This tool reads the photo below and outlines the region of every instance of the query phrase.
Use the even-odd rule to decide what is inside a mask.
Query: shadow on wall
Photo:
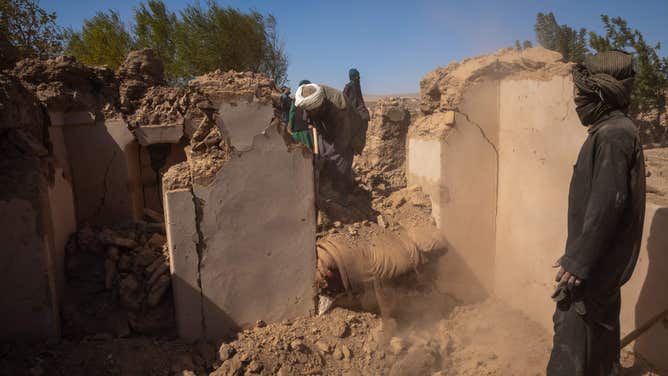
[[[636,327],[641,326],[660,312],[668,308],[668,208],[660,208],[656,212],[651,225],[647,242],[648,262],[648,271],[636,307]],[[666,358],[668,346],[668,327],[665,321],[660,321],[638,339],[635,344],[634,350],[642,354],[646,358],[665,371],[668,371],[668,362]],[[663,364],[655,364],[658,359]]]
[[[64,126],[66,148],[69,152],[69,162],[71,167],[76,210],[77,224],[90,223],[95,225],[121,222],[132,218],[132,209],[128,187],[128,171],[127,158],[125,152],[105,126],[97,124]]]
[[[236,322],[214,302],[201,294],[200,289],[190,284],[177,275],[171,274],[172,289],[181,291],[182,302],[175,301],[176,315],[186,319],[177,320],[177,325],[181,325],[178,329],[180,337],[187,340],[197,340],[201,339],[212,340],[232,340],[235,334],[253,325],[243,325]],[[205,312],[213,313],[212,317],[216,318],[216,323],[207,323],[206,318],[202,316]]]
[[[439,275],[437,279],[436,284],[440,293],[455,299],[457,303],[469,304],[479,302],[486,299],[489,295],[482,283],[476,276],[471,269],[460,253],[462,251],[455,248],[450,242],[446,240],[446,247],[447,251],[443,256],[438,258],[436,264]]]

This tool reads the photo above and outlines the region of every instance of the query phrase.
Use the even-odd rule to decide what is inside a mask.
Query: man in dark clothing
[[[641,240],[645,203],[645,173],[643,152],[635,125],[626,115],[629,106],[632,81],[634,74],[632,56],[619,51],[610,51],[588,57],[573,69],[576,110],[583,125],[588,126],[589,135],[582,147],[575,165],[569,192],[568,231],[565,253],[558,262],[560,269],[555,279],[560,283],[553,296],[557,304],[554,316],[554,343],[546,375],[616,375],[619,371],[619,355],[620,333],[619,316],[621,304],[620,288],[630,277],[636,264]]]
[[[283,119],[286,123],[288,123],[288,119],[290,108],[291,107],[292,99],[290,96],[291,92],[289,87],[287,86],[283,86],[282,88],[281,101],[281,110],[283,118]]]
[[[368,123],[370,119],[370,115],[365,103],[361,89],[360,78],[360,74],[358,70],[354,68],[349,70],[349,76],[350,82],[345,85],[343,92],[344,95],[352,107],[352,108],[356,110],[359,115],[358,122],[360,131],[354,134],[352,141],[354,145],[362,145],[361,150],[366,142],[366,134],[368,127]],[[360,146],[355,148],[360,149]]]
[[[324,85],[308,84],[300,87],[297,92],[295,106],[307,112],[309,118],[318,131],[318,143],[320,155],[325,162],[323,173],[327,181],[331,182],[335,190],[342,196],[340,201],[345,203],[345,197],[352,191],[353,185],[352,165],[354,153],[362,151],[356,149],[357,144],[353,143],[353,136],[359,132],[359,117],[347,99],[340,91]]]

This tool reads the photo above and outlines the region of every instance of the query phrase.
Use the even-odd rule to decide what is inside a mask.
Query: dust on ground
[[[664,206],[668,206],[668,148],[657,148],[653,149],[644,149],[646,168],[647,201]]]

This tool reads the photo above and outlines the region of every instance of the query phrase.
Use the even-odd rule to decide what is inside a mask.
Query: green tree
[[[630,28],[625,20],[620,17],[611,18],[606,15],[600,15],[606,32],[602,37],[591,31],[589,35],[591,47],[598,52],[613,50],[621,50],[630,51],[634,58],[636,74],[634,82],[632,112],[645,112],[656,110],[660,113],[665,111],[666,101],[666,88],[668,88],[668,58],[661,58],[657,52],[661,47],[660,42],[652,46],[646,42],[640,31]]]
[[[532,42],[528,40],[521,42],[518,40],[516,40],[515,43],[515,49],[520,50],[520,51],[525,49],[532,48],[533,46]]]
[[[0,33],[4,33],[12,45],[16,47],[22,56],[35,56],[43,58],[51,57],[58,54],[62,51],[63,32],[56,24],[56,14],[47,12],[39,6],[39,0],[0,0]]]
[[[175,14],[167,10],[166,6],[162,0],[149,0],[145,3],[141,3],[134,11],[135,23],[134,31],[137,48],[152,48],[163,62],[165,66],[165,72],[167,79],[172,80],[177,77],[179,69],[176,65],[175,57],[176,53],[175,36],[178,20]]]
[[[126,29],[119,16],[118,12],[110,9],[107,13],[99,12],[93,17],[85,20],[81,31],[77,32],[71,29],[67,30],[66,34],[67,42],[66,53],[73,56],[79,61],[85,64],[94,65],[105,65],[112,69],[118,68],[125,58],[127,54],[133,47],[133,40],[131,35]]]
[[[179,72],[183,77],[189,77],[217,69],[226,70],[230,69],[259,71],[266,54],[266,48],[267,44],[262,14],[254,11],[245,14],[236,9],[228,7],[222,7],[210,0],[206,9],[202,8],[199,4],[190,5],[181,12],[181,19],[177,25],[175,41]]]
[[[566,25],[559,25],[553,13],[551,12],[546,14],[542,13],[537,14],[534,28],[538,43],[545,48],[561,53],[563,57],[564,61],[582,62],[587,51],[587,30],[583,28],[578,31]]]
[[[280,86],[281,86],[287,83],[287,76],[288,60],[285,51],[284,44],[280,38],[277,31],[277,19],[271,14],[265,19],[265,36],[267,45],[265,49],[265,56],[260,70],[271,78]]]

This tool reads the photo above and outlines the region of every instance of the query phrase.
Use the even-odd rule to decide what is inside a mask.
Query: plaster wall
[[[269,127],[264,134],[255,136],[251,149],[226,163],[209,186],[194,186],[193,191],[201,206],[201,219],[199,226],[205,246],[201,253],[200,272],[205,330],[207,338],[218,338],[229,335],[240,329],[251,326],[258,320],[272,322],[312,314],[314,310],[315,227],[314,193],[312,161],[309,154],[297,149],[290,152],[275,127]]]
[[[484,298],[492,289],[495,251],[495,225],[497,182],[498,104],[498,82],[494,81],[475,86],[466,93],[459,109],[454,114],[454,123],[441,125],[445,129],[441,138],[427,139],[408,137],[408,184],[420,184],[432,199],[432,214],[448,242],[448,253],[440,259],[441,288],[465,300],[474,301]]]
[[[312,155],[300,147],[288,147],[275,125],[270,125],[274,110],[270,104],[259,106],[255,102],[221,103],[217,124],[222,134],[228,137],[237,152],[221,168],[208,185],[193,184],[192,188],[164,192],[166,225],[179,335],[185,339],[221,339],[259,321],[274,322],[312,314],[315,309],[314,269],[316,264],[315,243],[315,197]]]
[[[58,296],[62,296],[65,282],[64,277],[65,247],[69,238],[76,230],[76,217],[74,200],[71,183],[66,179],[62,168],[56,168],[54,176],[54,183],[48,188],[48,194],[50,205],[50,211],[53,234],[55,278],[58,292]]]
[[[567,200],[572,168],[587,132],[580,124],[572,100],[572,83],[570,77],[557,75],[547,80],[505,78],[497,82],[496,95],[491,88],[494,84],[473,87],[466,92],[453,124],[437,147],[433,141],[409,139],[409,181],[423,185],[432,196],[432,202],[440,218],[437,222],[451,244],[440,271],[448,282],[446,287],[459,297],[467,298],[477,286],[472,282],[468,290],[455,287],[467,274],[483,288],[551,331],[554,306],[550,296],[553,291],[555,270],[551,266],[563,252],[567,234]],[[668,296],[664,293],[668,282],[668,209],[648,202],[641,252],[634,275],[622,290],[621,330],[622,337],[668,307]],[[668,344],[668,327],[658,323],[632,345],[640,355],[662,370],[668,370],[668,359],[664,356]],[[498,153],[498,177],[492,165],[493,155],[485,156],[491,144]],[[441,160],[437,162],[424,157],[425,153],[433,153],[440,148]],[[477,135],[473,132],[479,126]]]
[[[5,340],[15,339],[35,340],[59,336],[60,330],[56,268],[54,266],[55,253],[48,194],[48,184],[42,171],[40,160],[36,158],[24,158],[13,160],[4,160],[12,169],[0,177],[0,184],[5,189],[0,189],[0,226],[3,230],[0,234],[0,241],[3,246],[0,255],[0,286],[4,286],[0,295],[0,315],[3,319],[3,329],[0,333],[0,339]],[[11,191],[11,187],[20,187],[19,191]]]
[[[551,266],[563,253],[566,239],[568,191],[573,167],[580,147],[586,136],[586,130],[579,122],[572,99],[572,84],[569,77],[555,76],[550,81],[527,80],[504,80],[500,81],[499,188],[496,242],[495,293],[512,306],[519,309],[548,328],[552,327],[551,319],[554,305],[550,297],[554,287],[552,281],[555,271]]]
[[[89,223],[98,225],[116,223],[133,219],[133,205],[131,191],[130,176],[128,170],[128,159],[125,150],[134,140],[133,134],[128,130],[125,122],[121,120],[109,120],[102,122],[83,124],[68,124],[63,127],[64,138],[72,174],[76,211],[77,224]]]

